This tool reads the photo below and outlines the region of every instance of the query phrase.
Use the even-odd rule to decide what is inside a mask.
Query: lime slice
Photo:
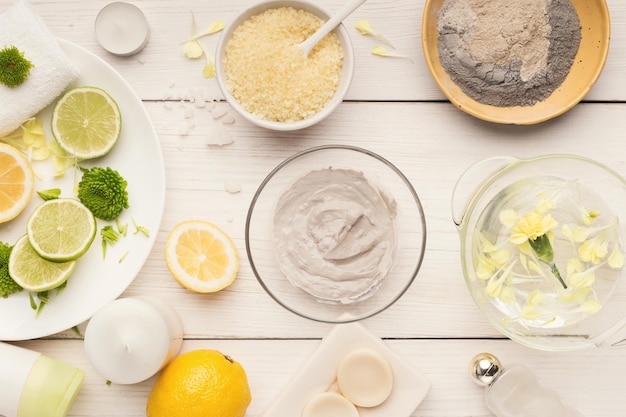
[[[86,86],[72,89],[65,93],[57,102],[52,115],[51,130],[57,142],[65,151],[79,159],[90,159],[102,156],[111,150],[119,138],[122,123],[120,110],[117,104],[110,95],[100,88]]]
[[[27,235],[23,235],[16,243],[9,258],[9,273],[16,283],[26,290],[32,292],[40,292],[49,290],[57,287],[64,283],[72,273],[75,267],[76,261],[71,261],[62,263],[49,261],[42,258],[35,252],[30,243]]]
[[[77,200],[69,198],[61,198],[47,201],[36,208],[27,223],[27,234],[34,250],[42,257],[50,261],[63,262],[75,260],[85,253],[95,238],[97,226],[95,218],[89,209]]]

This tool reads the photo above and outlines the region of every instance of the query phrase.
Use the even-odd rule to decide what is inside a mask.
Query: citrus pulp
[[[239,259],[234,243],[228,235],[212,223],[196,220],[181,222],[170,232],[166,244],[165,257],[168,268],[177,281],[183,286],[193,291],[206,293],[218,291],[230,285],[234,280],[237,274],[239,266]]]
[[[6,222],[16,217],[26,208],[32,197],[34,189],[34,176],[32,168],[28,160],[22,152],[14,147],[0,142],[0,223]]]

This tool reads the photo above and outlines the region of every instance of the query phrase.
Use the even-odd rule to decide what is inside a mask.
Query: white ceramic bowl
[[[324,21],[329,19],[331,13],[314,2],[306,0],[288,0],[284,1],[261,1],[241,11],[225,28],[218,43],[216,53],[216,77],[220,88],[227,101],[237,112],[253,124],[269,129],[283,131],[296,130],[306,128],[315,124],[328,117],[343,100],[350,86],[354,71],[354,50],[348,32],[342,23],[334,31],[338,37],[344,54],[341,78],[337,90],[328,105],[311,117],[294,122],[279,122],[260,119],[243,108],[230,92],[226,80],[226,76],[223,64],[227,45],[237,27],[250,18],[267,10],[283,7],[291,7],[307,11],[319,17]]]
[[[424,256],[426,241],[426,223],[421,203],[409,180],[389,161],[368,150],[344,145],[328,145],[305,150],[285,160],[272,171],[261,184],[251,202],[246,221],[245,236],[247,254],[252,269],[260,284],[274,300],[291,312],[313,320],[332,323],[342,323],[355,321],[370,317],[393,305],[411,285],[418,273]],[[390,200],[395,202],[396,247],[393,257],[393,266],[377,288],[368,293],[368,297],[351,303],[332,302],[320,299],[293,285],[280,268],[275,247],[274,221],[277,206],[285,192],[292,187],[295,181],[313,171],[331,168],[358,171],[372,184],[377,185]],[[320,188],[335,184],[320,184]]]

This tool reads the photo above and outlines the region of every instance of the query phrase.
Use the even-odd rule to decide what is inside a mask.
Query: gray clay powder
[[[580,44],[581,33],[578,15],[569,0],[445,0],[438,14],[438,48],[441,65],[454,82],[471,98],[481,103],[500,107],[529,106],[545,99],[563,82],[569,72]]]

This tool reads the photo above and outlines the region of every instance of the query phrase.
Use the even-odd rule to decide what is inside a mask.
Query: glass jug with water
[[[619,173],[591,159],[573,155],[547,155],[526,160],[509,157],[496,157],[479,162],[468,169],[457,182],[452,197],[452,216],[460,234],[462,266],[466,283],[477,306],[500,332],[521,344],[544,350],[571,350],[594,346],[626,346],[626,281],[624,263],[626,236],[626,181]]]

